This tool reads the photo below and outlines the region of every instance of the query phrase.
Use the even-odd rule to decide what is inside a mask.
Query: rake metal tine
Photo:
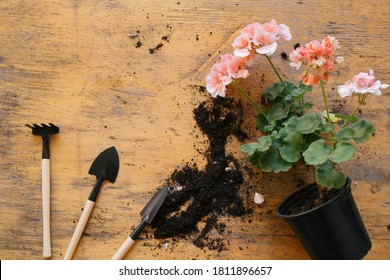
[[[42,127],[45,128],[49,128],[51,127],[43,123],[41,123]]]
[[[42,127],[36,124],[33,124],[34,128],[40,128]]]
[[[50,127],[58,127],[52,123],[49,123]]]
[[[25,124],[28,128],[33,129],[33,125],[32,127],[30,124]]]

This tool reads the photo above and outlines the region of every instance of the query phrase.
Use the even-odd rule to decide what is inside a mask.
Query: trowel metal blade
[[[155,194],[146,205],[142,210],[140,213],[142,220],[146,220],[146,221],[149,225],[157,213],[164,201],[167,195],[168,189],[168,187],[164,187]]]

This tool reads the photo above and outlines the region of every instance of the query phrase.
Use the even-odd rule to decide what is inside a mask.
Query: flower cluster
[[[300,77],[300,80],[306,85],[315,85],[322,81],[327,81],[330,73],[334,68],[334,63],[340,63],[345,60],[342,56],[334,57],[334,51],[340,48],[339,44],[335,37],[328,36],[320,42],[315,40],[307,44],[303,47],[299,47],[294,50],[290,53],[289,58],[291,61],[291,65],[299,69],[302,65],[306,65],[308,67]]]
[[[375,81],[374,70],[370,69],[368,73],[362,72],[356,75],[350,80],[346,81],[345,84],[338,87],[338,92],[342,98],[353,95],[351,93],[364,94],[371,93],[377,95],[381,95],[380,89],[388,88],[389,84],[383,84],[378,80]]]
[[[226,86],[230,84],[234,79],[244,78],[248,77],[249,73],[245,68],[245,66],[250,66],[252,63],[252,59],[250,56],[243,58],[235,56],[231,54],[226,54],[221,56],[221,61],[213,65],[210,72],[206,77],[206,88],[209,93],[214,97],[220,96],[223,97],[225,96]]]
[[[276,51],[277,45],[277,41],[282,38],[288,41],[292,38],[289,27],[283,24],[279,24],[273,19],[267,23],[261,24],[257,22],[251,24],[242,29],[240,35],[236,37],[232,44],[235,49],[234,54],[239,57],[246,57],[250,55],[253,48],[257,53],[270,56]]]
[[[286,40],[291,40],[291,35],[289,27],[283,24],[278,24],[274,19],[267,23],[261,24],[257,22],[251,24],[245,27],[241,30],[240,35],[236,37],[232,45],[235,49],[233,54],[226,54],[221,56],[221,60],[213,65],[210,72],[206,77],[206,90],[214,97],[220,96],[224,98],[226,90],[226,86],[230,84],[234,81],[240,78],[246,78],[250,73],[244,68],[251,65],[256,54],[271,55],[276,51],[277,46],[277,42],[280,38],[284,38]]]

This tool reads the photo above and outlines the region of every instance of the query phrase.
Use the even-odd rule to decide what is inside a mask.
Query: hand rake
[[[49,141],[49,136],[59,133],[59,127],[58,127],[51,123],[48,125],[42,123],[41,126],[36,124],[31,125],[27,124],[25,125],[32,129],[32,134],[37,135],[42,137],[42,199],[43,221],[43,256],[47,258],[51,257],[50,225],[50,164]]]

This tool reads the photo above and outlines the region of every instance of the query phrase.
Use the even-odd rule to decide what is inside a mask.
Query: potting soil
[[[225,248],[226,244],[223,237],[229,226],[218,220],[222,216],[240,217],[248,214],[252,210],[246,209],[243,199],[240,194],[240,188],[244,183],[243,174],[240,165],[235,157],[226,153],[226,146],[229,136],[234,135],[241,141],[245,140],[246,134],[240,130],[241,118],[241,105],[230,98],[216,98],[202,103],[193,110],[195,120],[198,126],[207,137],[209,145],[205,154],[207,162],[204,168],[199,168],[195,162],[188,163],[174,171],[166,182],[164,186],[169,186],[170,190],[164,203],[152,223],[155,238],[180,238],[192,241],[195,246],[219,251]]]

